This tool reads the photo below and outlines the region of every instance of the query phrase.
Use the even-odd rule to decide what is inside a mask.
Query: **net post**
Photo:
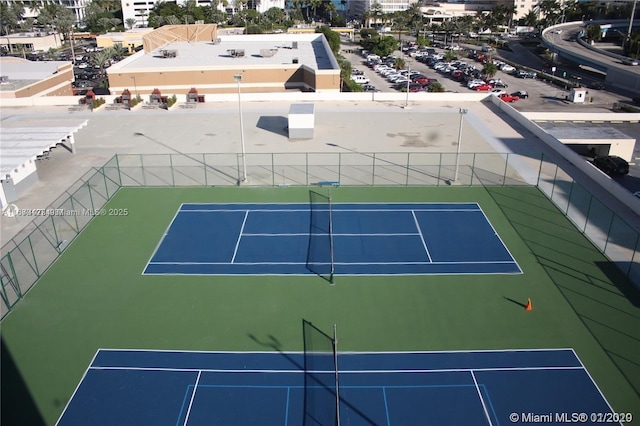
[[[335,376],[335,384],[336,406],[336,426],[340,426],[340,404],[339,387],[339,383],[338,352],[338,345],[337,330],[337,326],[335,323],[333,326],[333,340],[334,354]]]

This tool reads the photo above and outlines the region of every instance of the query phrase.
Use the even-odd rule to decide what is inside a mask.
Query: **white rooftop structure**
[[[116,73],[122,69],[157,69],[165,68],[169,69],[203,67],[210,69],[243,66],[267,67],[270,65],[280,67],[284,64],[299,63],[316,70],[338,70],[339,66],[333,55],[328,49],[328,45],[323,40],[323,34],[308,34],[239,35],[221,36],[219,41],[207,42],[189,42],[181,41],[168,43],[150,53],[139,52],[109,68],[108,74]],[[170,58],[163,52],[173,52]]]

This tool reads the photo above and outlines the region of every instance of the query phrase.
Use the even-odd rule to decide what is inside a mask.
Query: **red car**
[[[515,102],[519,100],[519,96],[515,96],[505,93],[501,95],[500,94],[499,98],[504,101],[507,102]]]
[[[474,90],[479,91],[489,91],[494,88],[493,87],[493,86],[489,84],[485,84],[481,85],[474,87]]]

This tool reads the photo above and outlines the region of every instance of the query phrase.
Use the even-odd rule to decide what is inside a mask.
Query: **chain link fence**
[[[82,231],[121,187],[166,187],[231,186],[239,184],[245,166],[249,184],[256,186],[307,186],[323,181],[339,182],[342,186],[536,186],[604,253],[636,284],[640,286],[640,234],[554,164],[545,160],[514,154],[480,153],[375,153],[341,152],[337,153],[290,153],[248,154],[244,157],[234,154],[197,154],[117,155],[100,168],[89,171],[69,188],[46,210],[46,214],[38,217],[3,247],[0,262],[0,316],[4,317],[47,270],[75,237]]]

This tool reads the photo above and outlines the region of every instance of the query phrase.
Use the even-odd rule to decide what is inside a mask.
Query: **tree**
[[[127,18],[125,22],[126,24],[129,29],[133,29],[135,26],[137,22],[138,21],[134,18]]]
[[[91,63],[98,66],[100,71],[100,76],[104,77],[105,73],[105,66],[108,61],[115,56],[115,50],[109,47],[104,49],[101,51],[95,53],[91,58]]]
[[[387,56],[399,48],[396,39],[392,36],[381,36],[373,38],[363,39],[360,42],[363,48],[379,56]]]
[[[316,32],[323,33],[333,53],[336,54],[339,52],[341,42],[339,34],[331,29],[330,27],[326,26],[322,26],[318,28],[317,27]]]
[[[394,60],[394,68],[397,70],[404,69],[406,65],[406,63],[404,59],[400,57]]]
[[[497,66],[492,62],[488,62],[484,65],[483,69],[483,73],[489,78],[494,77],[497,72]]]
[[[601,36],[602,33],[600,25],[596,24],[591,24],[586,27],[585,36],[587,40],[592,41],[598,40],[602,37]]]
[[[444,86],[440,83],[436,81],[431,83],[427,86],[427,91],[431,93],[440,93],[445,92],[445,90]]]

